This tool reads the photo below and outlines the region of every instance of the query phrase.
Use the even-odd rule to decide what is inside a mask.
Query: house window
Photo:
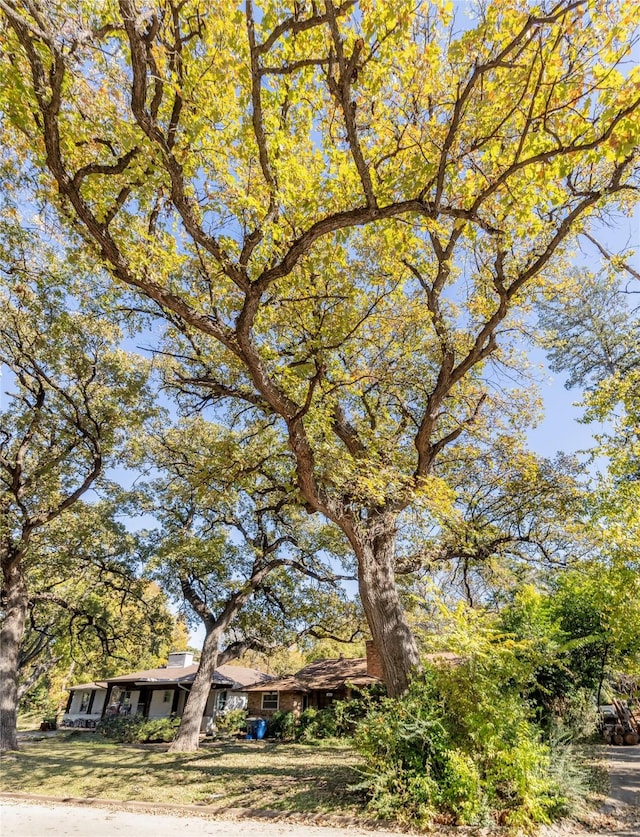
[[[217,711],[221,711],[225,708],[227,701],[227,691],[221,691],[217,694],[215,707]]]
[[[168,703],[172,700],[173,694],[171,690],[165,690],[163,694],[163,703]]]
[[[86,714],[88,711],[91,695],[91,691],[83,691],[81,701],[80,708],[79,710],[80,714]]]
[[[264,692],[262,695],[262,710],[277,710],[279,703],[279,692]]]
[[[131,699],[132,693],[130,690],[122,691],[119,702],[119,714],[126,715],[131,714],[132,708],[132,704]]]

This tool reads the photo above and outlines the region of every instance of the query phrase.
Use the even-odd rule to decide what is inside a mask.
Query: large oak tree
[[[17,143],[31,163],[42,168],[44,189],[56,184],[60,208],[116,280],[150,298],[170,323],[171,348],[181,375],[222,409],[237,402],[279,418],[288,438],[299,492],[309,511],[322,513],[342,530],[357,557],[360,595],[391,695],[403,691],[419,655],[395,585],[395,539],[399,514],[432,494],[434,468],[493,400],[486,365],[505,357],[517,316],[594,214],[605,216],[611,206],[627,206],[637,190],[638,68],[626,63],[640,23],[638,3],[621,0],[546,0],[535,7],[521,0],[475,4],[464,29],[456,27],[446,2],[355,2],[205,4],[199,0],[114,3],[0,0],[4,20],[1,106],[19,133]]]

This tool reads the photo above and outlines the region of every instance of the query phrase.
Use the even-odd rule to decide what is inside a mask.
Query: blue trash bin
[[[259,719],[256,723],[256,739],[260,740],[264,739],[267,731],[267,723],[268,723],[266,719]]]
[[[246,739],[248,740],[257,739],[257,726],[258,722],[255,720],[247,720],[247,730]]]

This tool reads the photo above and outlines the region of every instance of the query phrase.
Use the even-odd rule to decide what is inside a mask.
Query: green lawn
[[[359,756],[345,744],[335,743],[318,746],[251,741],[213,743],[203,746],[197,754],[169,754],[163,746],[126,745],[109,743],[93,734],[68,732],[52,738],[22,742],[20,751],[3,757],[0,790],[42,794],[60,797],[96,797],[125,800],[206,805],[217,811],[238,807],[263,808],[305,813],[355,814],[359,811],[359,798],[347,788],[358,781]]]
[[[34,712],[22,712],[18,713],[17,726],[18,731],[38,731],[44,718],[42,711],[36,711]]]

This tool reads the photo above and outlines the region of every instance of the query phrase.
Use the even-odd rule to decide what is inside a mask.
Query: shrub
[[[148,720],[137,729],[136,740],[139,743],[164,742],[172,742],[176,735],[180,724],[180,718],[159,718]]]
[[[125,716],[115,715],[102,718],[97,724],[96,729],[98,733],[111,740],[123,743],[133,743],[137,740],[136,737],[137,728],[146,720],[141,716]]]
[[[531,711],[518,690],[526,673],[510,649],[499,644],[478,649],[457,665],[428,667],[425,675],[414,680],[406,694],[398,700],[384,700],[378,708],[372,708],[356,728],[355,745],[367,759],[366,777],[360,787],[368,791],[370,811],[382,818],[392,816],[403,823],[425,826],[435,819],[462,824],[479,824],[491,817],[502,824],[527,829],[552,820],[567,810],[567,793],[552,763],[549,745],[542,742],[540,732],[530,716]]]
[[[139,715],[133,716],[116,716],[103,718],[96,727],[98,733],[111,740],[123,743],[136,743],[169,742],[175,738],[180,722],[180,718],[169,718],[147,719]]]
[[[218,732],[224,735],[234,735],[240,731],[244,731],[246,727],[247,710],[241,709],[235,709],[217,715],[215,719],[215,726]]]
[[[334,713],[330,708],[322,709],[308,708],[302,712],[298,719],[296,730],[296,739],[303,742],[307,742],[336,736],[336,726]]]
[[[293,739],[295,734],[295,719],[292,712],[288,712],[276,711],[268,721],[267,732],[267,737],[278,739]]]
[[[346,701],[336,701],[324,709],[309,708],[303,711],[297,720],[296,729],[296,740],[307,742],[329,738],[340,738],[353,736],[358,724],[371,708],[379,704],[381,692],[369,689],[363,690],[352,689],[354,696]]]
[[[330,710],[333,714],[335,726],[335,736],[340,737],[351,737],[355,732],[357,726],[371,708],[378,706],[384,693],[384,687],[375,687],[360,690],[352,687],[352,697],[346,701],[337,701],[330,706]]]
[[[561,700],[557,700],[553,707],[553,712],[546,725],[545,732],[550,742],[558,740],[578,742],[593,739],[598,729],[598,711],[593,693],[587,689],[576,689],[569,693]]]

